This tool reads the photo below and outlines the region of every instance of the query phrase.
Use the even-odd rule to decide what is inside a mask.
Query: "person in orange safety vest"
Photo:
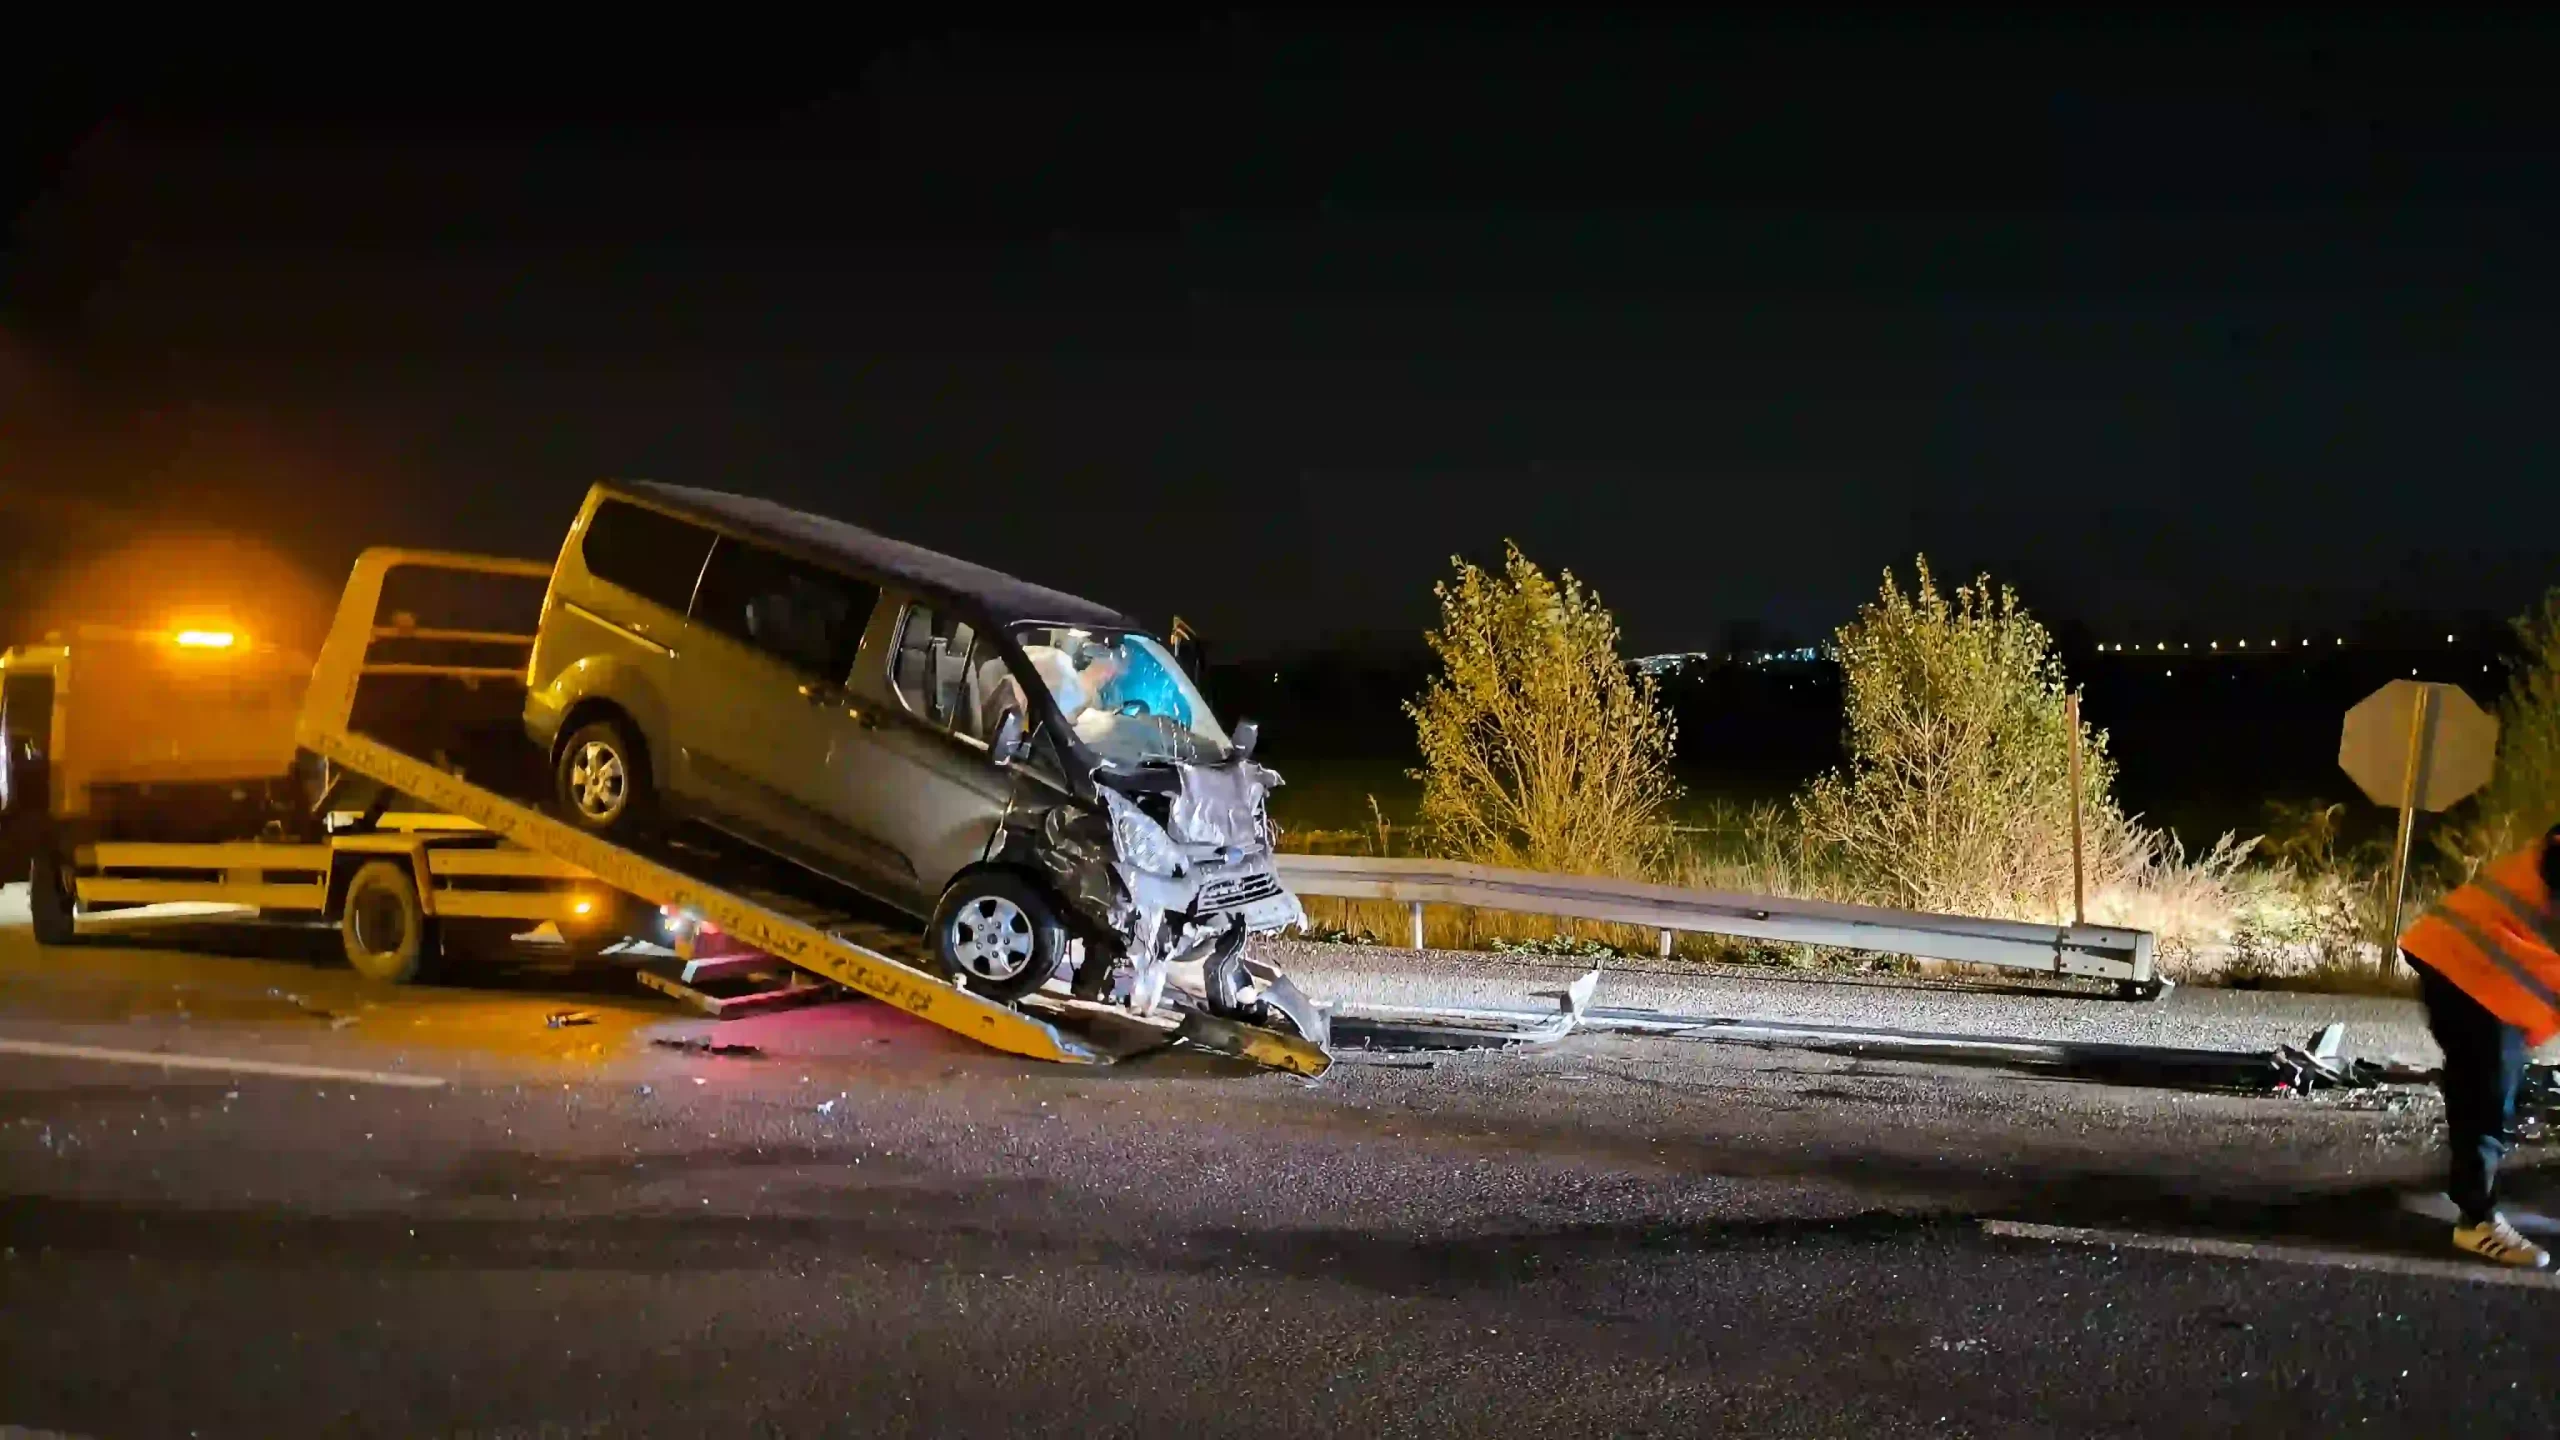
[[[2441,1077],[2451,1152],[2449,1194],[2461,1214],[2452,1238],[2456,1247],[2498,1263],[2537,1270],[2549,1266],[2549,1253],[2521,1235],[2497,1208],[2497,1169],[2511,1145],[2516,1098],[2530,1051],[2560,1032],[2560,828],[2556,825],[2536,847],[2502,858],[2431,908],[2399,940],[2403,955],[2417,972],[2432,1032],[2445,1056]]]

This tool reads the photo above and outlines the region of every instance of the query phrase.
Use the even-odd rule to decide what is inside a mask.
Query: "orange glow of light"
[[[574,902],[572,909],[574,915],[585,916],[591,913],[594,907],[592,900],[582,898]]]
[[[325,635],[338,593],[335,584],[322,584],[297,560],[251,539],[226,534],[111,531],[102,527],[62,538],[61,565],[40,582],[27,602],[26,626],[35,633],[57,628],[69,635],[89,626],[126,630],[171,646],[177,632],[233,633],[233,646],[193,647],[239,652],[272,642],[282,653],[309,653]]]
[[[175,633],[174,641],[180,648],[227,649],[234,645],[237,637],[232,631],[183,630]]]

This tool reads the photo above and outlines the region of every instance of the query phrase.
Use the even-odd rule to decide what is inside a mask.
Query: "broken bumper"
[[[1196,865],[1183,877],[1164,878],[1124,868],[1124,883],[1138,909],[1160,911],[1172,925],[1221,927],[1240,915],[1249,934],[1267,934],[1304,922],[1304,912],[1296,896],[1284,886],[1269,856],[1257,856],[1230,863]]]

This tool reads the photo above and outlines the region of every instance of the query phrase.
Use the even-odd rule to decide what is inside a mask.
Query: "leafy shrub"
[[[2040,919],[2069,915],[2072,886],[2069,692],[2048,632],[2027,614],[2014,591],[1983,578],[1950,593],[1940,590],[1924,559],[1917,563],[1915,591],[1905,594],[1888,569],[1880,593],[1836,636],[1843,681],[1848,763],[1817,780],[1797,799],[1797,813],[1810,840],[1829,848],[1859,897],[1914,909]],[[2128,878],[2144,865],[2152,841],[2123,818],[2111,795],[2115,770],[2103,734],[2083,727],[2081,797],[2089,889],[2093,891]]]
[[[1407,709],[1416,726],[1422,764],[1420,822],[1438,849],[1457,858],[1560,873],[1641,876],[1665,856],[1670,838],[1667,809],[1678,793],[1669,771],[1676,730],[1650,678],[1621,660],[1617,624],[1598,599],[1566,571],[1552,578],[1509,544],[1499,574],[1458,559],[1454,578],[1435,587],[1442,622],[1426,636],[1442,671]]]

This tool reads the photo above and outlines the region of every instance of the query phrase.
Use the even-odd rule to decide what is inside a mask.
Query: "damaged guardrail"
[[[1422,948],[1423,905],[1442,904],[1642,926],[1662,932],[1665,951],[1676,933],[1705,933],[2004,967],[2117,982],[2126,988],[2155,993],[2162,986],[2154,967],[2154,937],[2150,932],[2112,926],[2043,924],[1691,889],[1675,886],[1517,870],[1444,860],[1287,854],[1277,857],[1280,876],[1298,894],[1398,902],[1410,907],[1413,947]]]

